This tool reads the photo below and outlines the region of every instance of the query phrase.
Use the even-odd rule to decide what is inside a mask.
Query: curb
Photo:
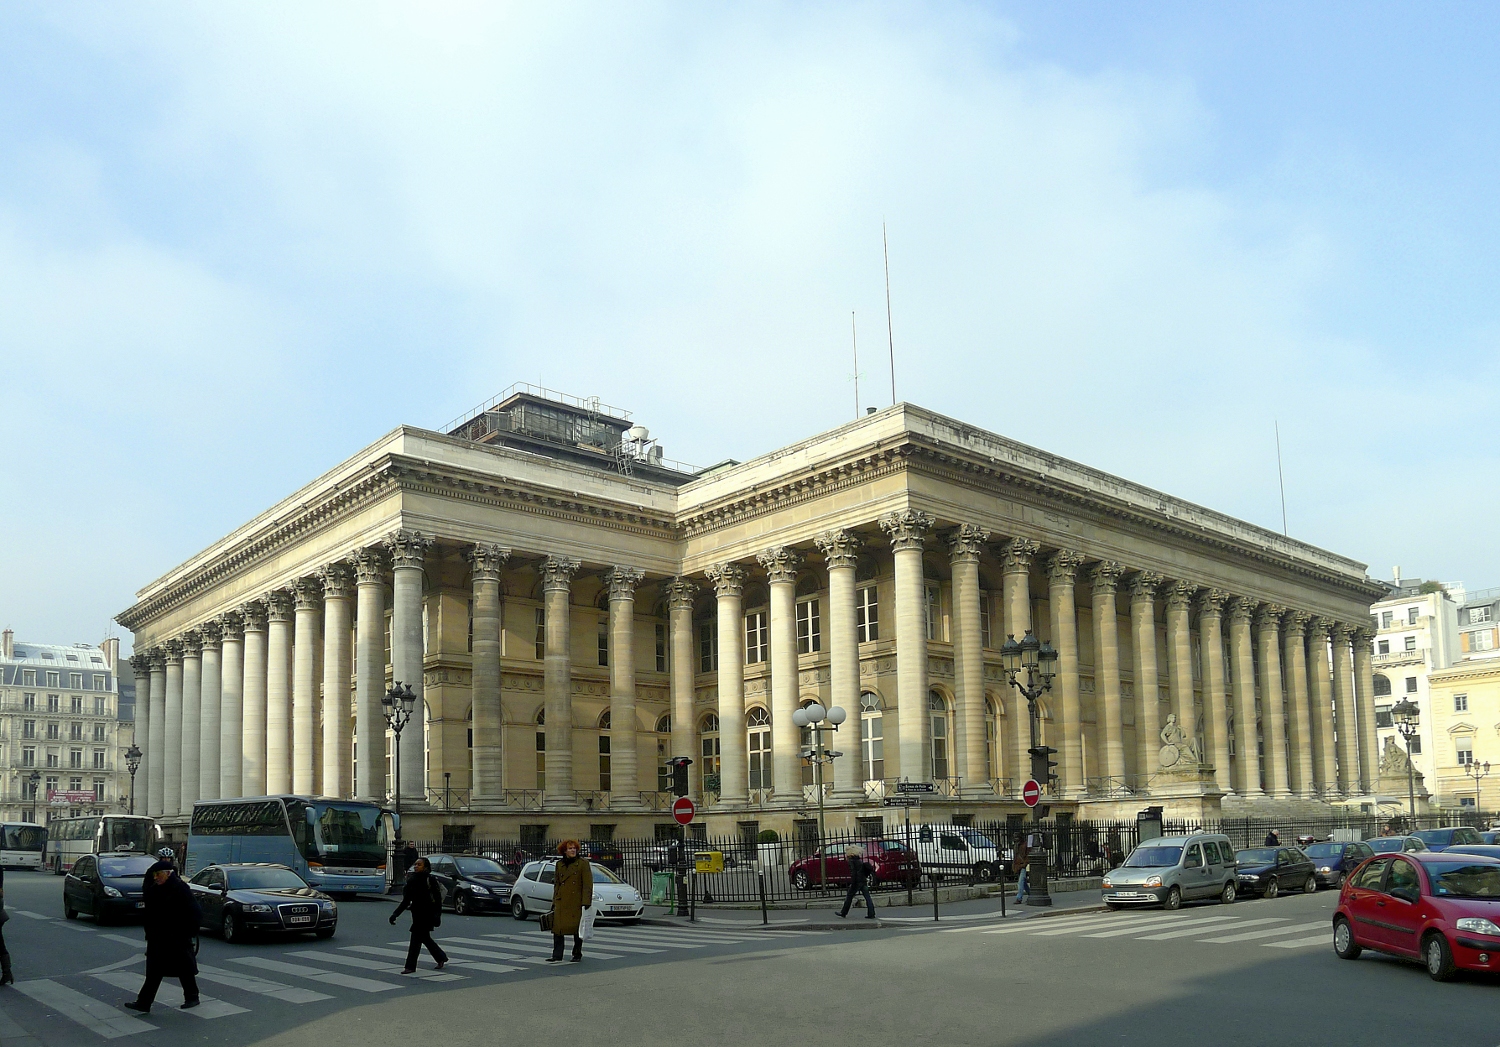
[[[772,931],[789,930],[832,931],[847,930],[860,931],[913,929],[931,921],[889,923],[878,918],[872,921],[862,917],[858,919],[841,920],[836,922],[774,922],[767,924],[744,922],[735,922],[732,929],[736,931]],[[1109,911],[1107,905],[1099,905],[1044,909],[1026,913],[1024,919],[1042,919]],[[643,917],[637,922],[644,926],[679,928],[730,929],[730,925],[724,924],[707,925],[699,923],[689,923],[683,918]],[[1019,917],[1006,916],[1007,922]]]

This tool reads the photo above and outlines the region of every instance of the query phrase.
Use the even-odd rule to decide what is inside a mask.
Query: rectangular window
[[[1415,607],[1410,607],[1408,610],[1408,625],[1414,625],[1418,624],[1419,618],[1419,608]]]
[[[1468,612],[1468,618],[1469,624],[1476,624],[1491,622],[1491,608],[1488,606],[1470,608]]]
[[[990,596],[986,591],[980,591],[979,599],[981,639],[982,647],[988,649],[993,649],[995,646],[992,641],[991,613]]]
[[[100,777],[93,779],[93,791],[95,795],[96,802],[106,802],[107,798],[105,794],[106,781]]]
[[[60,737],[60,725],[54,721],[47,724],[47,738],[50,740],[58,740]]]
[[[49,749],[46,755],[46,766],[50,768],[56,768],[60,766],[60,753],[54,749]]]
[[[23,696],[23,709],[26,711],[35,711],[36,707],[36,697],[35,693],[25,693]]]
[[[821,627],[820,604],[818,598],[804,599],[797,604],[797,641],[799,654],[817,653],[821,651]]]
[[[611,792],[611,770],[610,763],[611,759],[610,746],[611,740],[609,734],[601,734],[599,738],[599,790],[603,792]]]
[[[55,714],[60,712],[60,695],[49,694],[47,698],[47,712]]]
[[[70,673],[70,681],[69,685],[70,689],[79,690],[83,689],[83,673]]]
[[[860,643],[877,641],[879,636],[877,589],[872,585],[856,590],[856,629],[857,639]]]
[[[745,664],[761,663],[767,661],[768,643],[767,616],[765,612],[753,612],[745,616]]]
[[[925,614],[926,636],[928,640],[945,640],[942,628],[940,589],[938,585],[929,583],[924,586],[925,600]]]
[[[1472,808],[1476,807],[1476,797],[1469,795],[1459,797],[1459,806],[1462,808]]]
[[[1467,712],[1469,708],[1468,698],[1466,694],[1456,694],[1454,697],[1454,712]]]
[[[106,754],[104,749],[94,749],[92,755],[93,762],[92,767],[96,770],[101,770],[105,769],[105,762]]]
[[[69,789],[72,791],[77,792],[82,790],[83,782],[83,777],[75,776],[69,778]]]
[[[666,625],[662,623],[655,623],[655,661],[656,671],[660,673],[667,673],[667,638]]]
[[[1473,743],[1471,739],[1459,739],[1456,743],[1456,753],[1457,763],[1461,766],[1466,766],[1470,765],[1474,762],[1473,749]]]
[[[83,724],[78,722],[74,722],[69,725],[69,739],[75,741],[82,740],[83,734]]]
[[[23,720],[23,738],[32,739],[36,737],[36,720]]]
[[[1408,652],[1415,651],[1417,646],[1416,637],[1413,635],[1409,635],[1404,638],[1404,650]]]
[[[602,667],[608,667],[609,660],[610,627],[608,617],[604,616],[599,620],[597,634],[597,664]]]
[[[546,737],[544,728],[539,726],[535,734],[535,753],[536,787],[540,790],[546,790],[546,777],[545,773]]]
[[[36,746],[25,746],[22,750],[22,766],[27,767],[34,767],[36,764]]]
[[[1421,735],[1413,735],[1410,740],[1410,747],[1409,752],[1414,755],[1418,755],[1423,752],[1421,739]]]
[[[1381,614],[1381,628],[1386,629],[1390,628],[1392,626],[1393,616],[1393,612],[1389,611],[1386,611]]]
[[[74,715],[82,715],[84,707],[83,702],[83,697],[80,695],[73,695],[70,700],[70,712]]]
[[[1488,651],[1495,649],[1495,635],[1493,629],[1477,630],[1469,634],[1469,651],[1474,652]]]
[[[108,691],[108,676],[100,674],[93,674],[93,690],[98,691]]]
[[[101,723],[93,724],[93,741],[98,742],[104,742],[106,739],[106,725]]]
[[[60,673],[57,671],[46,671],[46,686],[53,688],[61,687],[60,678]]]
[[[1405,677],[1405,693],[1410,694],[1417,693],[1418,685],[1417,677]]]
[[[37,683],[37,672],[33,669],[22,669],[22,682],[23,686],[35,686]]]
[[[535,608],[535,617],[534,655],[536,660],[544,660],[546,651],[546,631],[545,612],[544,608]]]
[[[102,696],[94,698],[94,716],[103,716],[107,715],[107,699]]]
[[[1391,710],[1390,706],[1384,706],[1376,708],[1376,726],[1379,728],[1390,728],[1394,726]]]
[[[71,748],[69,754],[69,768],[83,768],[83,750],[80,748]]]
[[[717,621],[712,619],[699,622],[699,648],[700,672],[705,673],[717,671],[718,667],[718,646]]]
[[[1378,641],[1377,649],[1377,653],[1382,654],[1390,654],[1390,641],[1387,639],[1382,639]]]

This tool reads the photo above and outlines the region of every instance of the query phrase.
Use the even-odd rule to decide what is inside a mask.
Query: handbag
[[[434,904],[434,909],[432,917],[432,925],[434,929],[440,927],[442,915],[444,896],[442,885],[435,880],[431,880],[431,888]]]
[[[596,912],[592,907],[584,911],[580,924],[579,933],[580,940],[589,940],[593,937],[595,925]]]
[[[552,932],[554,924],[554,911],[550,910],[542,914],[539,918],[539,922],[540,930],[544,932]]]

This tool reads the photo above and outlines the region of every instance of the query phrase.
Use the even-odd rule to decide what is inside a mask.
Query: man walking
[[[1027,835],[1024,831],[1019,834],[1014,848],[1013,871],[1017,878],[1017,892],[1014,900],[1015,904],[1020,905],[1029,893],[1028,889],[1027,870],[1029,863],[1029,848]]]
[[[163,978],[179,978],[184,994],[183,1009],[197,1007],[200,1001],[196,978],[197,969],[192,942],[199,929],[199,910],[189,887],[179,876],[170,857],[162,857],[146,874],[143,897],[144,910],[143,919],[146,941],[146,977],[137,999],[123,1004],[126,1008],[148,1014]]]
[[[867,919],[876,919],[876,913],[869,886],[870,879],[874,872],[874,866],[865,859],[863,850],[859,847],[851,845],[845,851],[850,871],[850,881],[842,908],[837,914],[841,918],[846,918],[857,893],[862,895],[867,908]]]

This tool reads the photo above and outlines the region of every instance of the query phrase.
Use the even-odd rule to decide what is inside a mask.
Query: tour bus
[[[28,823],[0,823],[0,868],[40,868],[47,839],[47,830],[44,826]]]
[[[122,852],[151,853],[163,845],[163,832],[154,819],[146,816],[120,815],[105,815],[75,818],[53,819],[47,827],[46,854],[44,863],[55,875],[61,875],[71,870],[77,858],[90,854],[118,853]]]
[[[391,813],[375,803],[285,795],[196,802],[189,829],[185,875],[190,877],[206,866],[224,863],[275,863],[289,866],[313,887],[330,893],[385,892],[386,886],[387,847],[396,830]]]

